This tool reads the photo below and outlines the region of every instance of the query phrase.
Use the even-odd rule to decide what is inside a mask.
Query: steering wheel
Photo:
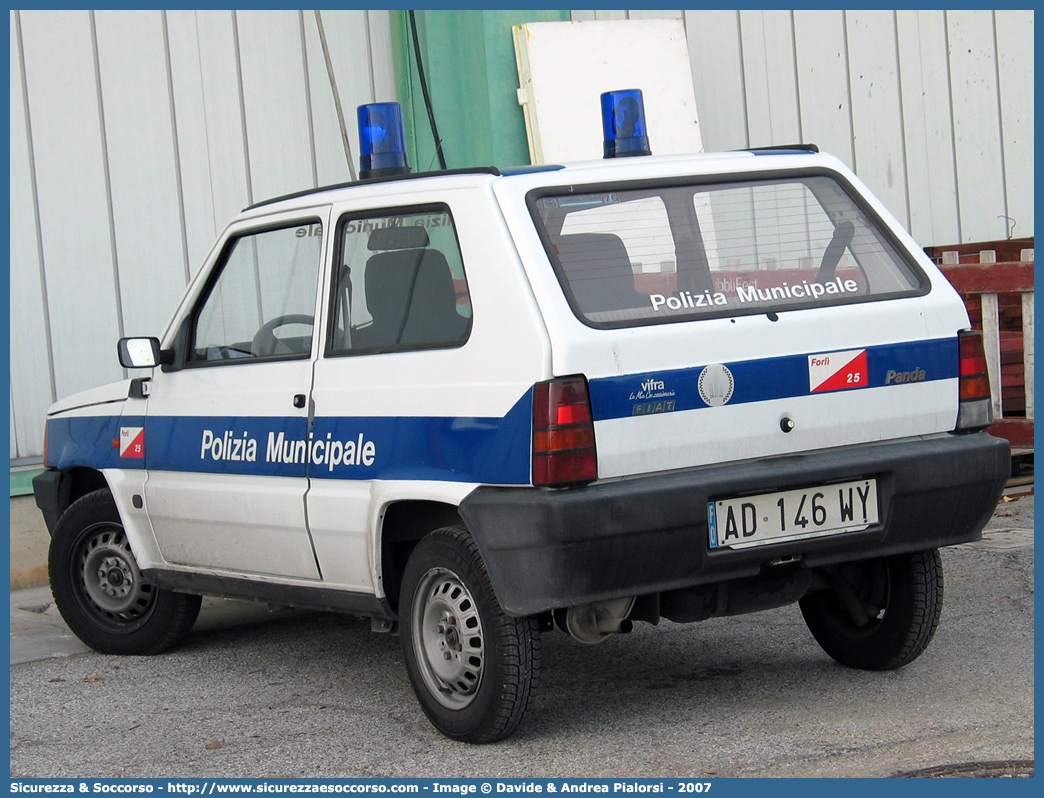
[[[277,348],[281,343],[288,352],[292,351],[279,339],[275,336],[274,331],[283,326],[294,324],[314,325],[314,316],[303,314],[288,314],[275,317],[263,324],[255,334],[251,343],[251,354],[256,357],[262,357],[276,354]]]

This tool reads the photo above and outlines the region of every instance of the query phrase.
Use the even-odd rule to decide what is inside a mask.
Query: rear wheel
[[[809,630],[825,652],[843,665],[866,670],[888,670],[898,668],[916,659],[925,649],[934,635],[942,609],[943,579],[941,561],[937,549],[838,566],[829,570],[830,589],[809,594],[800,600],[800,607]]]
[[[69,507],[55,526],[49,550],[49,574],[55,603],[67,625],[88,646],[104,654],[156,654],[177,645],[191,629],[200,609],[201,597],[162,590],[149,583],[143,578],[129,544],[118,510],[108,489],[102,489],[82,497]]]
[[[508,737],[521,721],[534,695],[540,664],[540,641],[536,618],[509,618],[499,605],[473,539],[462,527],[449,527],[429,534],[413,550],[404,572],[399,608],[401,645],[411,684],[426,715],[439,731],[451,738],[473,743],[488,743]]]

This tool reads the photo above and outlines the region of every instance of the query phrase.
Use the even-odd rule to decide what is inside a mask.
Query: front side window
[[[322,227],[318,222],[310,221],[287,227],[240,235],[227,244],[222,263],[195,316],[189,362],[239,361],[274,357],[306,357],[310,354],[321,253]]]
[[[328,348],[330,355],[456,347],[467,341],[471,327],[471,303],[452,216],[445,204],[343,217],[338,228],[340,265],[335,274],[331,317],[334,321]]]
[[[530,195],[530,206],[566,295],[579,318],[594,327],[609,327],[786,310],[918,294],[927,290],[926,279],[881,230],[883,226],[839,183],[826,175],[794,178],[615,190],[559,195],[547,191]]]

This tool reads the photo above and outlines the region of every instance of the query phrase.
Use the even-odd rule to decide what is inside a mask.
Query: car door
[[[239,223],[229,230],[209,273],[177,322],[174,364],[156,370],[150,385],[146,425],[147,508],[163,559],[172,566],[315,580],[321,578],[306,523],[304,497],[307,490],[307,463],[311,453],[309,429],[309,397],[317,346],[313,328],[317,328],[327,208],[268,217],[261,223]]]

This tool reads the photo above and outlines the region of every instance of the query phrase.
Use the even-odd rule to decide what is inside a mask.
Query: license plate
[[[862,530],[879,521],[878,485],[874,478],[850,482],[708,502],[709,547],[738,549]]]

